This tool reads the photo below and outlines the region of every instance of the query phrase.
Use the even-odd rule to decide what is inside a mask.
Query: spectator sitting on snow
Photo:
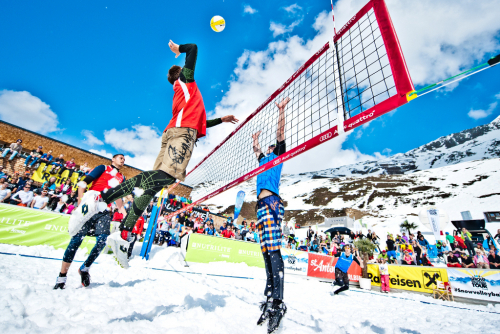
[[[226,229],[221,233],[223,237],[228,238],[234,239],[235,237],[235,235],[233,231],[233,227],[229,226],[231,227],[227,227],[227,229]]]
[[[495,253],[495,249],[490,249],[489,251],[488,260],[490,267],[490,269],[500,269],[500,256],[496,254]]]
[[[402,258],[402,264],[407,265],[414,265],[414,261],[411,255],[410,255],[408,250],[404,250],[403,252],[404,254]]]
[[[49,200],[48,196],[47,198],[48,191],[43,189],[41,195],[39,195],[35,196],[31,203],[31,208],[38,209],[44,209],[46,206]]]
[[[489,269],[489,262],[487,258],[484,254],[482,250],[478,250],[480,251],[477,251],[475,256],[474,257],[474,263],[476,266],[476,268],[487,269]]]
[[[67,205],[65,201],[65,196],[62,196],[59,200],[55,207],[52,211],[60,213],[63,213],[67,206]]]
[[[471,257],[464,253],[461,254],[462,267],[467,268],[475,268],[475,265],[473,260],[472,257]]]
[[[17,143],[12,143],[9,148],[7,148],[3,151],[2,158],[5,158],[9,152],[11,152],[11,156],[8,161],[12,161],[15,157],[21,153],[23,147],[21,146],[22,141],[23,140],[19,139],[15,142]]]
[[[70,178],[67,178],[64,185],[61,185],[62,189],[62,193],[68,195],[70,195],[72,191],[73,185]]]
[[[24,166],[27,166],[31,159],[33,160],[30,165],[31,168],[38,160],[43,154],[42,150],[41,152],[42,146],[40,146],[34,150],[31,151],[29,156],[27,157],[25,161]]]
[[[299,245],[298,250],[302,251],[306,251],[307,253],[308,249],[307,245],[304,244],[304,240],[300,240],[300,247]]]
[[[31,204],[31,203],[33,199],[33,193],[30,189],[30,185],[26,184],[23,189],[14,194],[11,198],[13,202],[17,203],[18,206],[22,206],[26,207]]]
[[[204,234],[205,230],[205,224],[199,224],[195,230],[195,233],[202,234]]]
[[[219,230],[222,235],[222,232],[226,230],[228,227],[227,228],[227,223],[226,221],[220,226]]]
[[[462,267],[462,266],[459,261],[458,256],[457,257],[454,253],[450,252],[449,254],[448,252],[448,260],[447,267]]]
[[[47,184],[48,189],[54,191],[55,191],[56,187],[57,187],[56,182],[57,178],[53,176],[51,177],[50,177],[49,181],[46,181],[41,185],[44,186]]]
[[[236,226],[234,229],[234,239],[237,240],[242,240],[242,237],[240,232],[238,228]]]
[[[0,203],[2,202],[6,202],[7,204],[7,201],[11,195],[11,191],[7,188],[8,184],[5,180],[5,179],[0,179],[5,181],[1,183],[0,184]]]
[[[213,223],[210,223],[209,225],[208,223],[205,229],[205,234],[208,235],[213,235],[211,236],[215,235],[216,230],[215,229],[213,225]]]

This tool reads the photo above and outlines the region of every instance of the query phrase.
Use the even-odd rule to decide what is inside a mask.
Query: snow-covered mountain
[[[317,177],[325,176],[330,177],[336,177],[362,175],[400,174],[441,167],[456,164],[463,162],[491,158],[500,157],[500,116],[490,123],[449,135],[441,137],[427,144],[404,153],[400,153],[387,158],[375,161],[369,161],[315,172],[305,173]]]
[[[405,219],[418,223],[417,215],[425,206],[434,205],[448,213],[451,220],[461,220],[460,212],[469,210],[474,218],[482,218],[482,211],[500,211],[500,174],[498,170],[500,166],[500,116],[491,123],[440,138],[403,154],[398,154],[382,160],[365,162],[333,169],[290,175],[283,175],[280,189],[281,195],[286,203],[285,220],[294,217],[300,224],[320,223],[327,217],[343,216],[347,212],[377,225],[391,229]],[[237,191],[242,190],[247,194],[241,215],[250,219],[255,219],[255,180],[254,178],[210,200],[213,209],[232,213]]]

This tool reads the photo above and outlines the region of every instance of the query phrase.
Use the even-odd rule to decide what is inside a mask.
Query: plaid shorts
[[[272,195],[259,200],[257,204],[257,217],[258,221],[256,225],[260,242],[262,253],[277,251],[281,249],[281,242],[282,236],[281,223],[284,216],[284,207],[282,201],[278,196]]]

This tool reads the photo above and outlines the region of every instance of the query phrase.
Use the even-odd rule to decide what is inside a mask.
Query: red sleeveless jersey
[[[96,179],[92,183],[90,190],[93,190],[101,192],[107,189],[113,188],[124,181],[125,177],[116,169],[111,166],[106,166],[105,171]]]
[[[174,93],[172,111],[173,117],[165,130],[166,132],[169,128],[180,127],[191,128],[197,130],[197,138],[204,137],[206,134],[206,113],[202,96],[195,82],[185,83],[179,79],[173,84]]]

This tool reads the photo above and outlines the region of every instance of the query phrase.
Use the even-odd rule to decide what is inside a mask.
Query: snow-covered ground
[[[266,329],[255,325],[259,315],[258,303],[263,299],[264,269],[224,263],[193,264],[187,269],[180,263],[177,249],[153,247],[151,261],[139,259],[140,243],[135,248],[130,270],[124,270],[117,266],[110,255],[102,254],[91,270],[92,283],[89,288],[82,288],[77,272],[78,262],[70,269],[67,289],[54,291],[53,287],[60,268],[60,261],[0,254],[0,333],[229,333],[266,333]],[[479,333],[496,333],[500,322],[500,305],[479,306],[433,300],[431,297],[407,293],[385,295],[353,289],[342,295],[331,297],[329,284],[288,275],[285,278],[285,301],[289,308],[280,333]],[[60,259],[64,252],[46,246],[24,247],[0,244],[0,252],[32,255]],[[75,260],[84,260],[85,252],[80,249]]]

